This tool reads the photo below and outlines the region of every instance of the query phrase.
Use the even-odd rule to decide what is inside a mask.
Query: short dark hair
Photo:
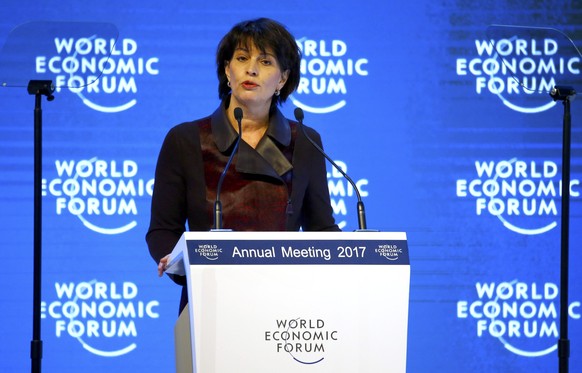
[[[259,18],[254,20],[249,20],[238,23],[223,37],[218,46],[216,56],[219,98],[223,100],[227,98],[231,91],[225,71],[225,64],[233,58],[235,50],[239,47],[250,49],[251,44],[255,46],[263,53],[268,49],[272,50],[282,71],[289,71],[288,78],[279,95],[274,97],[271,106],[285,102],[287,98],[299,86],[301,53],[295,39],[285,26],[276,21],[266,18]]]

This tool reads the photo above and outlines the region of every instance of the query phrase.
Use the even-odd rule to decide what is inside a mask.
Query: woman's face
[[[263,109],[268,112],[273,96],[276,90],[281,90],[287,80],[288,72],[282,72],[278,62],[273,52],[268,48],[264,53],[251,44],[249,50],[241,46],[235,50],[232,59],[225,64],[225,72],[230,84],[232,92],[231,101],[231,107],[243,106],[252,110]]]

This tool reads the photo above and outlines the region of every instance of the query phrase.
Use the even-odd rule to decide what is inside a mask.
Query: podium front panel
[[[406,236],[401,233],[363,232],[286,232],[266,233],[218,232],[199,233],[189,232],[184,235],[184,260],[188,280],[192,331],[194,370],[198,372],[380,372],[405,372],[410,271]]]

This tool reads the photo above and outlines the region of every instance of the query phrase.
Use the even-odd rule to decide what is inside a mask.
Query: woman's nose
[[[256,76],[258,72],[258,69],[257,62],[253,62],[251,61],[248,66],[247,69],[247,73],[252,76]]]

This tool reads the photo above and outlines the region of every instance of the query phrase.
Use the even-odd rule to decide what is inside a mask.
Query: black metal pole
[[[34,209],[33,268],[33,336],[30,347],[31,365],[31,371],[34,373],[41,373],[41,364],[43,352],[43,346],[41,338],[41,287],[42,283],[41,279],[42,267],[42,155],[42,96],[45,95],[50,102],[54,99],[53,93],[54,89],[51,81],[44,81],[34,80],[29,82],[28,93],[35,96],[34,121]]]
[[[34,251],[33,266],[34,270],[33,277],[33,337],[31,345],[32,373],[41,372],[42,347],[41,332],[41,317],[40,313],[41,303],[41,294],[42,250],[42,202],[41,198],[42,164],[42,113],[41,104],[42,94],[35,94],[34,124],[34,243]]]
[[[561,220],[561,260],[560,283],[560,336],[558,348],[559,360],[559,372],[566,373],[569,371],[570,344],[568,337],[568,320],[569,302],[568,298],[569,278],[569,207],[570,185],[570,168],[571,130],[570,99],[568,98],[563,101],[564,108],[563,131],[562,166],[562,187]]]
[[[571,140],[571,123],[570,102],[575,96],[576,92],[572,87],[556,86],[550,94],[554,100],[562,100],[564,105],[563,126],[562,165],[561,208],[561,247],[560,282],[560,337],[558,343],[559,373],[569,373],[570,342],[568,338],[569,300],[568,301],[569,275],[569,214],[570,180],[570,162]]]

